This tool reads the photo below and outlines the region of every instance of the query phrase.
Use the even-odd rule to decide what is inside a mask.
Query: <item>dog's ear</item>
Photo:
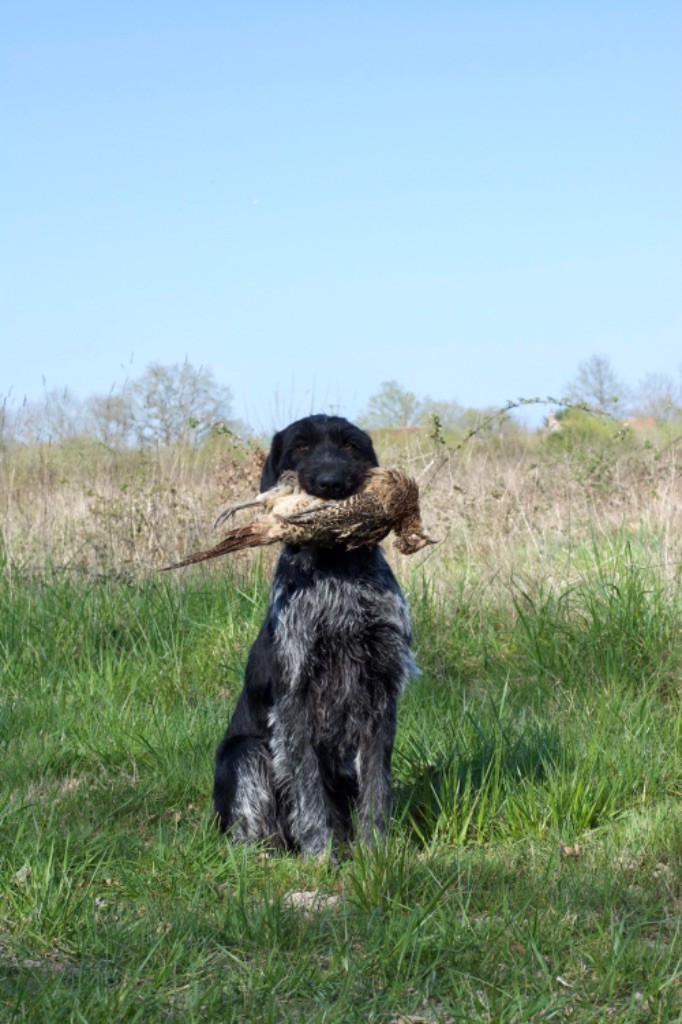
[[[352,441],[356,447],[371,467],[379,467],[379,462],[370,435],[365,431],[349,423],[350,430],[346,434],[348,441]]]
[[[280,474],[280,464],[282,456],[284,435],[284,431],[280,431],[273,436],[270,451],[263,466],[260,487],[262,492],[268,490],[276,484]]]

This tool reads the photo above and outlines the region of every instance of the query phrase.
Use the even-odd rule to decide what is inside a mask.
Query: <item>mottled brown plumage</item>
[[[329,501],[291,513],[285,514],[276,509],[289,525],[306,529],[306,542],[327,546],[341,542],[349,549],[376,544],[387,536],[392,529],[396,535],[396,545],[403,554],[410,554],[435,541],[425,533],[421,522],[418,487],[415,481],[399,468],[372,468],[361,491],[344,500]]]
[[[254,501],[229,507],[216,519],[216,526],[241,509],[258,506],[264,511],[252,524],[231,530],[215,547],[195,553],[162,571],[182,567],[238,550],[281,542],[294,545],[312,544],[327,547],[341,544],[349,550],[378,543],[393,529],[396,535],[396,547],[404,554],[411,554],[436,541],[425,532],[421,522],[418,487],[415,481],[398,468],[374,468],[369,471],[362,489],[356,494],[341,500],[328,500],[309,495],[299,487],[295,473],[284,473],[275,487],[259,495]]]

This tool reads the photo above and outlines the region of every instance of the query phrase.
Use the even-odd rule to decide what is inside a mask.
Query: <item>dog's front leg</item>
[[[316,857],[325,853],[332,841],[332,814],[322,781],[318,760],[309,738],[305,703],[295,695],[288,694],[277,700],[271,713],[271,733],[270,744],[272,753],[275,782],[286,803],[287,820],[291,838],[303,854]]]

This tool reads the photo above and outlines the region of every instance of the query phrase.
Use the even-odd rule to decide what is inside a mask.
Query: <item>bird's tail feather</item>
[[[253,547],[273,542],[267,539],[265,532],[259,524],[255,523],[244,527],[230,531],[218,544],[210,548],[192,554],[178,562],[162,568],[160,571],[168,571],[211,559],[246,548]]]

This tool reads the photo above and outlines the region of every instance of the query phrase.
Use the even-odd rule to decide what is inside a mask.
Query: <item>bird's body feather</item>
[[[257,496],[254,501],[230,507],[217,518],[217,525],[241,509],[256,506],[263,508],[262,514],[251,524],[231,530],[217,545],[189,556],[165,569],[178,568],[247,548],[267,545],[279,542],[296,546],[313,544],[324,547],[343,546],[349,550],[379,543],[393,529],[396,533],[396,545],[403,554],[413,553],[433,541],[425,532],[421,523],[417,483],[398,468],[372,468],[368,473],[362,490],[346,499],[330,500],[317,497],[303,492],[294,473],[283,474],[275,487]]]

